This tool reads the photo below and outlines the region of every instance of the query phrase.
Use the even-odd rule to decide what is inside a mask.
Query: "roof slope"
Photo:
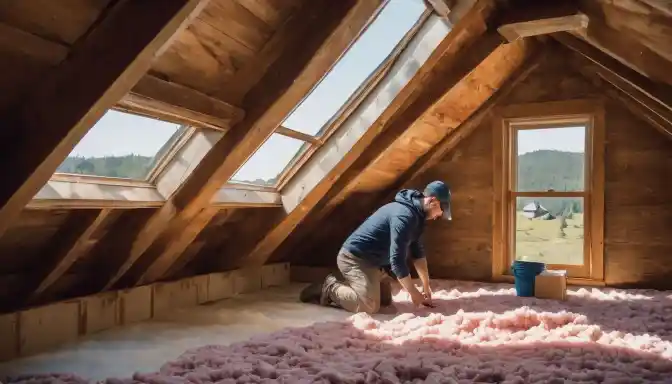
[[[0,104],[4,119],[2,161],[10,165],[0,193],[0,309],[8,310],[58,299],[178,277],[281,260],[312,264],[322,249],[336,246],[354,225],[398,188],[414,182],[477,128],[518,83],[522,88],[537,68],[559,57],[604,91],[669,136],[672,131],[672,49],[669,42],[672,10],[655,0],[591,1],[565,2],[562,7],[526,1],[458,0],[444,19],[428,8],[374,71],[315,135],[285,127],[286,119],[311,93],[390,2],[380,0],[236,1],[210,0],[170,1],[158,12],[144,2],[102,1],[71,2],[73,8],[51,7],[51,2],[13,0],[0,3],[0,55],[5,70],[0,72]],[[186,127],[164,145],[146,179],[134,180],[98,176],[53,174],[110,108],[160,119]],[[231,183],[239,169],[272,134],[305,143],[284,172],[267,185]]]

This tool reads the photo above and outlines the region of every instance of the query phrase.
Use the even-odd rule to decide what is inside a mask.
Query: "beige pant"
[[[330,287],[329,298],[337,305],[348,311],[355,313],[360,312],[366,312],[372,314],[378,312],[381,306],[381,300],[383,306],[391,304],[392,300],[391,284],[392,278],[379,268],[368,264],[367,262],[347,252],[342,251],[338,253],[337,261],[337,265],[344,279],[344,282],[339,282]]]

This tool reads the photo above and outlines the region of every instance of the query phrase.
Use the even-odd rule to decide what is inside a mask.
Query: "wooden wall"
[[[663,285],[663,280],[672,276],[672,247],[672,238],[668,234],[672,228],[672,202],[669,198],[672,194],[672,143],[651,126],[628,111],[620,102],[607,99],[606,109],[605,224],[605,272],[607,284],[614,285],[672,287],[672,281]],[[425,241],[431,273],[436,277],[475,280],[489,280],[491,276],[493,197],[492,121],[486,118],[476,130],[436,165],[404,187],[422,189],[430,180],[441,179],[450,184],[453,192],[453,222],[430,222],[426,228]],[[592,83],[570,66],[571,53],[558,47],[548,51],[541,65],[512,91],[503,104],[555,101],[605,96],[601,86]],[[353,226],[345,229],[327,243],[305,245],[303,249],[310,249],[295,264],[315,266],[334,266],[336,252]],[[358,206],[356,201],[348,201],[337,215],[360,215],[363,220],[384,201],[367,209]],[[336,220],[335,215],[329,215],[328,220]]]
[[[619,102],[607,98],[606,111],[605,185],[605,277],[607,284],[643,287],[672,287],[672,239],[669,235],[672,225],[672,142],[662,135],[646,122],[631,113]],[[431,269],[437,277],[488,280],[491,274],[492,218],[492,121],[486,121],[438,164],[411,185],[420,189],[429,180],[441,179],[451,184],[454,194],[454,220],[450,223],[432,223],[427,227],[426,244]],[[506,104],[565,100],[603,95],[602,90],[568,67],[559,53],[548,57],[543,64],[513,91]]]

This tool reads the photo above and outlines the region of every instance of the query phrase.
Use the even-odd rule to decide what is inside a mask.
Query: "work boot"
[[[300,294],[300,301],[304,303],[315,303],[319,302],[322,293],[322,289],[323,283],[312,283],[302,290]]]
[[[333,287],[338,281],[336,277],[332,274],[329,274],[325,279],[324,283],[322,285],[321,290],[320,301],[320,305],[326,306],[330,306],[333,301],[330,297],[330,293]]]

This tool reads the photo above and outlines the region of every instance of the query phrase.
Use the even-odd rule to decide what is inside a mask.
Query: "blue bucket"
[[[515,279],[515,285],[517,296],[526,297],[534,296],[535,280],[536,276],[540,274],[545,268],[545,264],[540,262],[533,262],[516,260],[511,267],[511,270]]]

